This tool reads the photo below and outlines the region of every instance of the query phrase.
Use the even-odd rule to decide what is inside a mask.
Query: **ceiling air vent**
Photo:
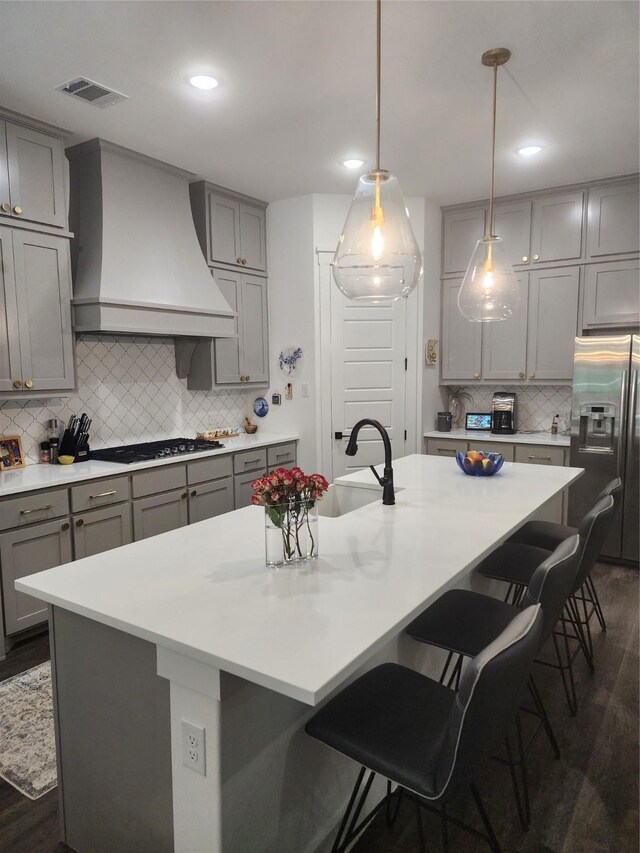
[[[95,106],[103,108],[114,104],[123,100],[128,99],[128,96],[99,84],[84,77],[80,77],[56,87],[56,90],[77,98],[81,99]]]

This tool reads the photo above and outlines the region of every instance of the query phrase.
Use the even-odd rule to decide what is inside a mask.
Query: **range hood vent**
[[[83,77],[78,77],[70,81],[57,87],[56,90],[68,95],[78,98],[97,107],[103,108],[128,99],[127,95],[116,91]]]
[[[235,337],[235,313],[226,301],[206,264],[197,237],[190,208],[189,183],[195,175],[101,139],[95,139],[67,149],[70,166],[70,227],[76,238],[72,243],[74,328],[76,332],[155,335],[174,337]]]

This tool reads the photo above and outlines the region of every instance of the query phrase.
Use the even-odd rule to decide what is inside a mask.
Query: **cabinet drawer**
[[[142,497],[186,486],[186,466],[177,464],[163,466],[149,471],[134,473],[132,480],[132,493],[134,498]]]
[[[478,439],[469,442],[469,449],[481,450],[486,453],[501,453],[505,462],[514,462],[514,452],[515,448],[513,444],[508,443],[496,442],[479,437]]]
[[[564,466],[564,449],[559,447],[555,447],[528,445],[518,445],[515,449],[515,461],[521,463]]]
[[[232,457],[229,455],[226,456],[199,460],[187,464],[187,481],[190,485],[229,476],[233,473]]]
[[[267,458],[266,449],[263,448],[258,450],[250,450],[241,452],[234,455],[233,460],[233,468],[234,474],[241,474],[245,472],[262,470],[266,468],[267,464]]]
[[[8,529],[14,527],[18,527],[40,521],[44,521],[68,514],[69,509],[68,500],[68,494],[66,488],[37,493],[27,493],[19,497],[9,499],[0,503],[0,529]]]
[[[125,475],[114,478],[104,479],[86,484],[72,487],[71,492],[71,503],[73,513],[118,503],[129,499],[130,494],[128,477]]]
[[[296,446],[294,442],[267,448],[267,463],[269,468],[281,467],[289,465],[295,465],[296,459]]]
[[[467,451],[467,441],[431,439],[428,439],[427,446],[427,451],[429,455],[455,457],[458,450],[464,453]]]

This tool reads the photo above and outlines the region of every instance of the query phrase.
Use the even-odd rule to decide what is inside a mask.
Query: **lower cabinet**
[[[64,519],[34,525],[0,534],[0,564],[2,568],[2,583],[4,598],[5,634],[10,635],[43,622],[47,617],[47,607],[41,601],[15,590],[14,583],[19,578],[72,561],[72,539],[69,519]]]
[[[233,478],[230,476],[225,478],[192,486],[189,490],[188,507],[189,523],[191,524],[221,515],[234,509],[234,491]]]
[[[133,521],[135,542],[147,538],[184,526],[188,525],[188,516],[187,491],[184,487],[176,490],[139,499],[133,500]]]
[[[464,452],[468,449],[466,439],[465,441],[430,439],[427,442],[427,451],[428,455],[432,455],[450,457],[455,457],[458,450]]]
[[[565,462],[565,448],[528,445],[515,445],[515,461],[527,464],[564,466]],[[536,513],[536,519],[560,523],[565,520],[565,503],[564,492],[557,495]]]
[[[89,511],[73,518],[73,538],[75,559],[82,559],[132,542],[131,506],[127,503]]]
[[[265,470],[261,469],[248,473],[234,476],[234,508],[237,509],[251,505],[251,498],[253,493],[252,488],[252,482],[265,474]]]

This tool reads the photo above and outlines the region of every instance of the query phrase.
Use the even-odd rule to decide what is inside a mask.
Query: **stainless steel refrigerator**
[[[576,527],[593,504],[599,491],[613,478],[621,476],[624,486],[622,506],[600,556],[634,562],[639,561],[640,417],[639,408],[640,335],[617,335],[609,336],[577,337],[575,345],[570,457],[572,466],[585,468],[585,474],[569,490],[568,523]]]

